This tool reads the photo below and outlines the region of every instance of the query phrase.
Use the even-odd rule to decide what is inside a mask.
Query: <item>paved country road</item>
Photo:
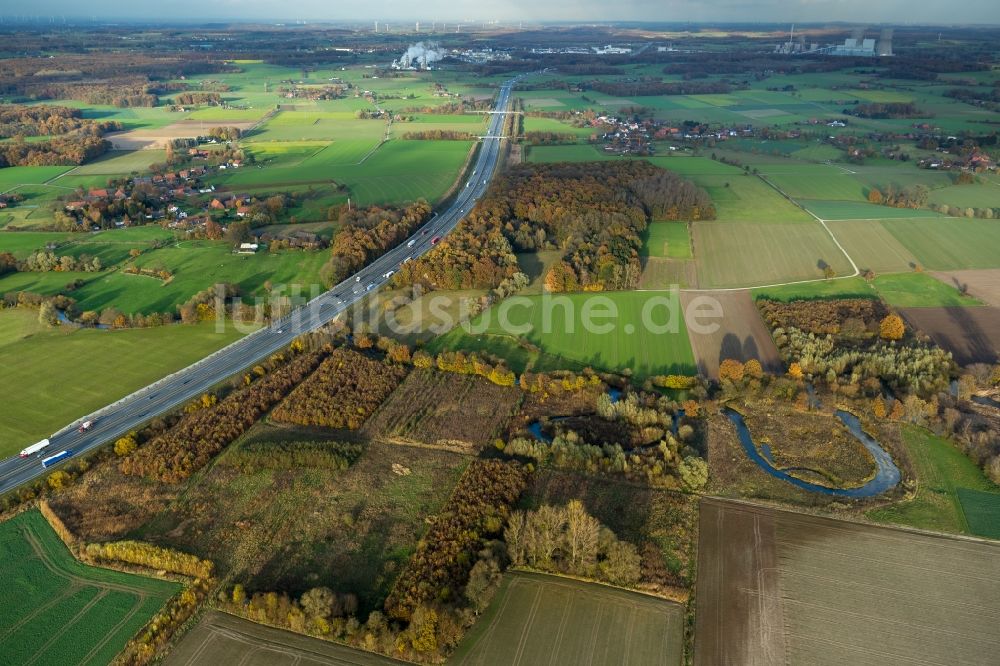
[[[506,116],[502,113],[493,113],[467,185],[461,188],[452,204],[425,224],[410,238],[357,273],[271,325],[254,332],[194,364],[156,382],[66,427],[50,437],[50,444],[44,451],[25,458],[13,457],[0,462],[0,494],[50,472],[41,466],[42,458],[67,450],[72,451],[72,458],[119,437],[158,415],[168,412],[201,394],[214,385],[290,344],[297,336],[322,326],[389,281],[385,274],[396,270],[404,259],[421,255],[429,250],[435,237],[442,237],[452,230],[485,192],[496,170],[501,144],[501,134]],[[520,76],[502,84],[493,111],[507,111],[512,87]],[[75,424],[89,419],[95,423],[87,432],[79,433]]]

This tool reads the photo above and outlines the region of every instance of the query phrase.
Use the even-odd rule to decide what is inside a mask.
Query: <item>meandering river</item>
[[[844,489],[830,487],[805,481],[791,475],[785,470],[779,469],[774,466],[769,447],[755,445],[749,430],[741,414],[727,406],[723,411],[736,427],[741,444],[748,457],[767,473],[804,490],[835,496],[855,498],[875,496],[895,487],[901,479],[901,474],[891,457],[879,444],[862,429],[859,419],[854,415],[842,410],[837,410],[836,415],[854,437],[859,440],[872,455],[876,464],[876,475],[861,487]]]

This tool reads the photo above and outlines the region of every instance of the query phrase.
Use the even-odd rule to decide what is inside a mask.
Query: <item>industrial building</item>
[[[858,28],[854,30],[852,37],[846,38],[842,44],[832,44],[821,46],[815,42],[806,46],[805,35],[800,35],[796,38],[793,25],[787,42],[776,45],[774,53],[792,55],[805,55],[809,54],[838,56],[843,57],[860,57],[893,56],[892,39],[893,30],[889,28],[883,29],[878,40],[864,37],[865,28]]]

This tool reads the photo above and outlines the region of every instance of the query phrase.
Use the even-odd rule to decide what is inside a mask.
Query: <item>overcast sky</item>
[[[865,23],[953,23],[1000,24],[1000,0],[963,0],[959,2],[942,2],[934,0],[496,0],[492,2],[465,0],[368,0],[364,2],[347,2],[342,0],[167,0],[88,0],[84,3],[74,0],[0,0],[0,15],[81,16],[148,18],[257,20],[262,19],[350,20],[375,19],[394,21],[480,21],[494,19],[503,21],[534,20],[601,21],[613,20],[763,22],[802,22],[847,21]]]

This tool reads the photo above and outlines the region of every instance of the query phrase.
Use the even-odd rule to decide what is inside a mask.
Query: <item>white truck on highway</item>
[[[46,438],[20,451],[19,457],[26,458],[47,448],[50,444],[50,440]]]

